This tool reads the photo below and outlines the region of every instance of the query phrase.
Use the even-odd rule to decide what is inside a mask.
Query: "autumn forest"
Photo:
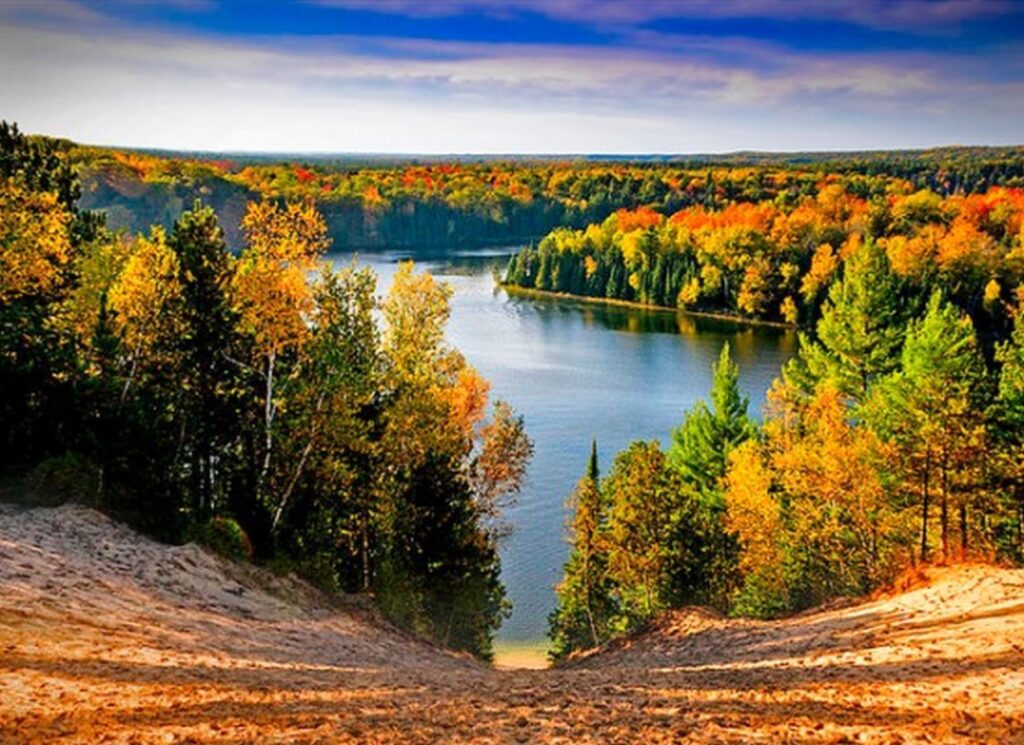
[[[722,346],[706,401],[684,412],[667,443],[636,441],[608,462],[564,463],[582,476],[567,502],[569,553],[548,628],[556,660],[636,630],[665,610],[699,602],[735,616],[769,618],[883,587],[910,566],[972,557],[1019,565],[1024,559],[1024,153],[1014,148],[636,159],[309,158],[298,161],[97,148],[24,133],[4,122],[0,132],[0,420],[3,479],[27,499],[71,499],[99,508],[167,542],[197,541],[229,556],[305,577],[322,588],[369,594],[392,622],[443,645],[487,658],[507,608],[498,550],[511,527],[502,512],[524,485],[535,446],[514,402],[492,400],[489,383],[446,337],[452,289],[406,262],[383,297],[370,269],[325,263],[328,250],[481,246],[515,247],[497,283],[509,293],[631,305],[783,326],[799,332],[799,349],[770,388],[764,413],[751,409],[729,346]]]

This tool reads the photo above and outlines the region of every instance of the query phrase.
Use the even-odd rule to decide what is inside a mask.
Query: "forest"
[[[809,325],[816,321],[831,284],[839,275],[844,260],[866,242],[885,253],[904,297],[920,299],[938,285],[986,331],[1009,323],[1005,309],[1015,302],[1014,292],[1024,277],[1024,236],[1021,232],[1024,190],[997,186],[983,193],[943,196],[928,190],[912,191],[909,183],[859,176],[852,180],[833,175],[823,178],[809,195],[796,197],[789,192],[756,202],[734,202],[720,208],[690,207],[666,216],[651,207],[617,211],[602,222],[578,230],[561,227],[510,259],[505,278],[508,285],[593,298],[631,301],[644,305],[728,314],[743,318]]]
[[[1019,152],[998,148],[808,156],[739,155],[717,160],[472,160],[397,162],[227,160],[96,148],[22,133],[3,122],[0,132],[0,480],[32,499],[72,499],[95,506],[167,542],[198,541],[223,553],[298,574],[328,589],[370,593],[393,622],[444,645],[486,658],[507,607],[497,548],[509,529],[501,516],[522,486],[533,449],[522,419],[445,338],[451,290],[406,262],[382,299],[371,271],[324,261],[331,249],[531,243],[509,259],[506,286],[782,323],[800,328],[799,353],[774,383],[762,418],[750,409],[728,346],[715,366],[709,400],[686,412],[668,444],[636,441],[604,465],[594,452],[569,502],[570,551],[549,625],[555,660],[640,628],[663,610],[697,602],[737,616],[774,617],[885,586],[909,567],[965,559],[1021,563],[1024,553],[1024,172]]]
[[[58,141],[23,136],[16,126],[0,123],[0,473],[5,489],[52,502],[70,499],[101,509],[167,542],[197,541],[234,558],[255,560],[278,571],[294,571],[325,588],[372,593],[381,609],[396,623],[446,646],[489,658],[493,634],[507,611],[496,545],[505,531],[500,511],[518,490],[533,449],[521,419],[506,402],[489,402],[489,384],[445,339],[450,290],[408,263],[401,267],[387,296],[378,300],[375,275],[354,265],[336,270],[321,259],[331,244],[324,219],[309,199],[266,198],[246,203],[240,224],[241,246],[232,251],[214,210],[198,200],[176,215],[169,230],[157,225],[142,234],[110,230],[101,214],[82,209],[78,170]]]
[[[831,173],[851,182],[862,197],[866,177],[876,180],[901,179],[915,189],[929,189],[942,195],[983,192],[996,185],[1024,187],[1024,159],[1016,148],[943,148],[927,151],[830,154],[743,154],[672,159],[544,158],[305,157],[289,163],[261,155],[156,153],[84,146],[53,140],[81,174],[83,209],[103,210],[111,227],[144,233],[154,223],[169,229],[177,215],[198,197],[217,210],[230,247],[241,246],[241,222],[246,202],[266,198],[307,199],[314,201],[335,244],[354,250],[374,248],[442,248],[488,244],[507,246],[535,241],[557,227],[583,228],[620,210],[647,206],[667,215],[698,205],[710,209],[773,198],[792,199],[814,194],[822,177]]]
[[[850,249],[828,290],[813,328],[801,336],[800,350],[771,388],[762,424],[755,421],[738,386],[738,371],[726,344],[715,367],[710,400],[685,413],[668,446],[638,440],[617,455],[603,475],[595,451],[571,498],[571,550],[549,625],[556,660],[642,627],[662,610],[700,603],[735,616],[778,617],[839,597],[860,596],[891,583],[911,566],[977,559],[1019,565],[1024,561],[1024,301],[1006,308],[1013,327],[986,348],[979,331],[952,291],[935,285],[924,298],[907,297],[905,280],[879,242],[865,241]]]
[[[616,456],[603,477],[595,454],[571,497],[571,552],[549,624],[554,660],[640,628],[663,610],[697,602],[737,616],[776,617],[839,597],[863,595],[888,584],[912,565],[973,559],[1021,564],[1024,553],[1024,195],[1012,178],[980,190],[927,186],[862,162],[860,171],[822,173],[803,191],[767,179],[762,197],[694,205],[669,213],[658,204],[622,209],[582,229],[561,227],[511,257],[504,280],[507,286],[792,325],[801,328],[799,353],[773,384],[761,424],[738,391],[738,372],[726,347],[715,368],[710,401],[687,411],[666,450],[657,442],[635,442]]]

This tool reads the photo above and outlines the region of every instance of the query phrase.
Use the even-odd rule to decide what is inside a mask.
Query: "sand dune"
[[[902,593],[771,623],[725,620],[698,608],[668,614],[646,633],[549,671],[497,670],[417,641],[393,629],[362,602],[328,599],[302,583],[222,561],[193,546],[160,546],[82,507],[24,510],[0,505],[0,743],[48,742],[641,743],[828,743],[877,742],[1024,743],[1024,572],[975,565],[932,570],[921,585]]]

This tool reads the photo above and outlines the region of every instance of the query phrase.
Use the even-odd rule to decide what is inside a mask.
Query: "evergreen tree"
[[[998,398],[1002,408],[1002,414],[1010,425],[1019,428],[1019,433],[1024,438],[1024,306],[1017,311],[1014,321],[1014,328],[1011,338],[1002,344],[997,352],[997,358],[1002,366],[1000,372]]]
[[[607,574],[607,566],[602,544],[602,534],[605,508],[600,487],[596,440],[594,440],[586,474],[580,481],[570,499],[572,510],[570,529],[572,545],[562,580],[557,589],[557,604],[549,619],[549,635],[552,640],[551,657],[556,660],[563,658],[573,651],[597,645],[608,639],[610,634],[609,622],[616,609],[611,597]]]
[[[739,368],[731,359],[729,344],[725,343],[714,366],[710,407],[702,401],[684,415],[683,423],[673,433],[673,442],[667,454],[667,463],[680,474],[700,509],[683,522],[688,528],[676,535],[675,544],[678,555],[674,557],[671,572],[673,602],[705,602],[724,608],[732,591],[736,572],[738,545],[724,527],[724,506],[721,482],[726,472],[729,455],[742,443],[756,436],[756,426],[748,414],[749,400],[739,391]]]
[[[978,398],[983,381],[984,369],[972,323],[968,317],[943,300],[939,291],[932,294],[923,318],[910,322],[898,372],[881,382],[866,409],[873,427],[900,444],[911,489],[919,495],[921,508],[920,555],[927,560],[929,551],[929,521],[933,498],[938,497],[941,548],[944,559],[949,557],[951,537],[950,512],[955,507],[959,513],[961,552],[966,553],[969,547],[968,513],[971,501],[977,497],[981,486],[980,466],[986,438],[982,405]]]
[[[636,441],[617,456],[608,477],[602,482],[602,492],[607,504],[605,539],[609,578],[613,585],[613,596],[619,605],[620,613],[613,626],[618,632],[635,628],[673,603],[672,575],[684,557],[679,556],[677,541],[680,534],[689,530],[695,532],[693,524],[696,513],[696,501],[678,473],[667,465],[664,454],[656,441],[648,442]]]
[[[800,356],[786,368],[786,378],[808,393],[818,382],[829,381],[841,392],[858,401],[863,401],[872,381],[896,369],[908,314],[903,302],[897,280],[890,270],[885,252],[874,243],[868,241],[846,260],[843,279],[831,286],[816,327],[816,341],[801,334]]]
[[[718,361],[712,367],[713,375],[710,409],[702,400],[684,415],[683,423],[672,434],[673,441],[668,453],[668,461],[698,493],[708,499],[718,490],[718,483],[725,473],[728,456],[733,449],[756,434],[756,427],[748,415],[749,399],[739,391],[739,368],[731,359],[729,343],[724,343]]]
[[[1006,498],[1009,516],[1002,537],[1002,550],[1019,561],[1024,558],[1024,309],[1017,309],[1012,337],[998,348],[996,356],[1001,365],[993,429],[998,480]]]
[[[84,423],[78,420],[75,345],[55,328],[53,316],[73,286],[75,252],[101,232],[103,220],[92,213],[80,213],[75,205],[82,189],[74,169],[55,139],[25,136],[15,125],[0,120],[0,392],[0,441],[3,445],[3,460],[14,462],[54,454],[78,446]]]
[[[476,507],[473,493],[456,464],[439,454],[430,456],[414,472],[406,488],[398,498],[401,508],[396,515],[395,528],[385,560],[386,571],[378,575],[376,589],[386,610],[402,624],[447,647],[467,651],[483,659],[492,657],[492,637],[509,609],[500,577],[500,561],[496,546],[483,529]]]
[[[214,211],[197,200],[191,211],[184,212],[175,223],[167,242],[177,258],[182,296],[182,335],[180,340],[182,355],[181,386],[187,420],[186,431],[191,434],[190,479],[196,516],[207,514],[214,508],[216,480],[224,476],[225,469],[217,463],[224,458],[232,434],[238,430],[231,425],[234,415],[231,398],[236,391],[237,367],[230,362],[236,339],[235,315],[230,306],[228,289],[232,274],[232,260]]]

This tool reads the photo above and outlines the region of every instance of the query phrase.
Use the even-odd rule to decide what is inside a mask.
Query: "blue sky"
[[[20,122],[22,128],[97,143],[190,149],[252,151],[483,153],[666,153],[911,147],[944,144],[1016,144],[1024,142],[1024,3],[1011,0],[380,0],[4,0],[0,5],[0,117]]]

